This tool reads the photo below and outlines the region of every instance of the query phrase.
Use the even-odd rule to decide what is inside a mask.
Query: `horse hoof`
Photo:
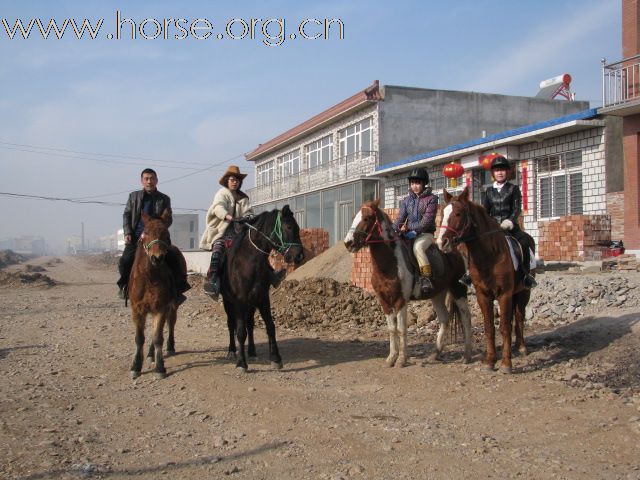
[[[159,380],[163,379],[167,377],[167,373],[165,372],[155,372],[154,375],[155,379]]]
[[[247,373],[247,369],[246,367],[238,366],[236,368],[237,372],[241,374],[245,374]]]
[[[396,359],[394,358],[387,358],[385,361],[385,366],[389,368],[393,367],[395,365]]]
[[[226,358],[230,360],[236,360],[237,356],[235,352],[234,352],[228,351],[230,352],[227,352]]]
[[[443,359],[442,358],[439,352],[435,351],[437,352],[432,353],[428,358],[431,362],[439,362]]]
[[[463,365],[464,364],[468,364],[472,363],[472,358],[471,356],[467,356],[465,355],[462,360]]]
[[[494,371],[494,365],[492,364],[485,364],[483,370],[488,373],[493,373]]]
[[[167,350],[165,353],[165,357],[170,357],[176,354],[176,351],[174,350]]]
[[[505,366],[501,365],[499,369],[501,373],[506,374],[511,374],[512,372],[512,367],[510,366]]]
[[[525,347],[520,347],[518,350],[519,353],[523,356],[527,356],[528,354],[528,349]]]
[[[399,358],[396,362],[394,367],[401,368],[408,366],[409,364],[406,360],[406,359]]]
[[[281,370],[283,367],[283,363],[282,361],[278,362],[272,361],[271,364],[272,367],[277,370]]]
[[[131,379],[137,379],[140,375],[141,373],[138,371],[130,371],[130,375]]]

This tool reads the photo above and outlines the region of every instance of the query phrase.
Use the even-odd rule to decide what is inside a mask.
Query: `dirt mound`
[[[47,275],[37,272],[33,273],[25,272],[6,272],[0,271],[0,286],[17,287],[29,285],[41,287],[44,286],[53,286],[57,284],[57,282]]]
[[[28,273],[45,272],[46,270],[45,268],[39,265],[35,265],[27,264],[24,267],[24,271]]]
[[[114,267],[118,265],[119,259],[120,257],[115,254],[106,252],[100,254],[83,256],[81,258],[87,263],[94,266],[101,267]]]
[[[338,243],[321,254],[315,257],[298,268],[293,272],[287,276],[287,280],[301,280],[313,278],[327,278],[344,283],[349,282],[352,265],[352,255],[347,251],[342,242]]]
[[[30,257],[16,253],[11,250],[4,250],[0,252],[0,268],[3,268],[7,266],[20,263],[26,261]]]

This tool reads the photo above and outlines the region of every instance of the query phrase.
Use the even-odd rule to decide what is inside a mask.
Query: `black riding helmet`
[[[410,173],[408,177],[409,182],[410,180],[416,179],[422,181],[425,185],[429,183],[429,176],[425,168],[414,168]]]
[[[491,170],[493,170],[499,168],[510,170],[510,164],[508,160],[505,157],[501,156],[496,156],[498,157],[494,158],[491,164]]]

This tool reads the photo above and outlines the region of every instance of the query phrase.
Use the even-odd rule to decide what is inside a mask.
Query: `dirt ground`
[[[410,333],[411,365],[405,368],[384,368],[388,345],[385,330],[371,330],[367,321],[345,322],[337,329],[308,330],[280,325],[278,336],[285,369],[273,371],[266,356],[266,337],[261,325],[257,330],[258,357],[243,376],[226,357],[228,337],[223,311],[196,288],[188,292],[188,301],[179,309],[176,331],[177,355],[167,359],[168,379],[155,380],[148,363],[139,379],[132,381],[128,375],[134,349],[134,334],[128,310],[116,297],[114,265],[64,256],[59,263],[46,258],[28,260],[54,282],[0,283],[0,479],[130,478],[257,479],[432,479],[504,478],[563,479],[640,479],[640,312],[620,306],[551,330],[528,329],[529,356],[514,358],[514,374],[484,373],[480,361],[484,346],[479,332],[474,340],[475,363],[461,364],[461,345],[448,345],[444,363],[426,362],[434,337],[415,327]],[[5,268],[9,272],[21,269],[16,265]]]

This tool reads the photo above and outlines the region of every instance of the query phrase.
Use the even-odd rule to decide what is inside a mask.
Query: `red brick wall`
[[[598,242],[609,242],[611,238],[611,221],[609,215],[569,215],[553,221],[539,222],[538,256],[546,261],[574,261],[597,260],[602,259],[603,246]]]
[[[639,182],[640,170],[639,148],[640,130],[640,114],[624,117],[623,130],[624,173],[624,202],[625,206],[624,217],[624,241],[626,249],[640,250],[640,216],[639,212],[640,202]]]
[[[638,26],[640,19],[640,12],[638,2],[638,0],[622,0],[622,57],[627,58],[640,53],[640,39],[638,30]]]
[[[311,229],[301,229],[300,236],[303,246],[305,257],[305,262],[326,251],[329,247],[329,235],[327,231],[317,228],[313,228]],[[276,252],[272,252],[269,260],[274,269],[278,270],[286,267],[287,273],[291,273],[297,266],[291,263],[292,264],[285,263],[282,255]]]
[[[607,207],[607,211],[611,219],[611,240],[624,240],[624,191],[608,193],[606,197]]]

